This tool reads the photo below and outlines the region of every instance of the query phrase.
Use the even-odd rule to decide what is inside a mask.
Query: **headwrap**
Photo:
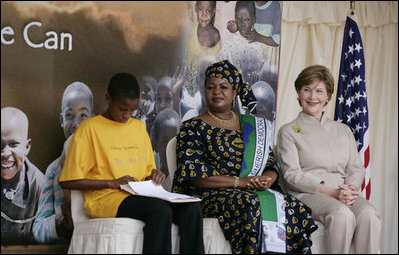
[[[249,84],[243,82],[242,76],[234,65],[232,65],[228,60],[225,60],[215,63],[208,67],[205,73],[206,80],[211,77],[214,77],[222,79],[226,81],[232,85],[234,91],[237,91],[237,95],[238,95],[241,101],[243,110],[248,110],[252,114],[256,114],[256,104],[257,102],[255,97]]]

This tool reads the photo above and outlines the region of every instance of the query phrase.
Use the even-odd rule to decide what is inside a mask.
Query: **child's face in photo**
[[[214,10],[211,5],[211,2],[209,1],[198,1],[197,4],[196,12],[197,14],[197,20],[199,24],[203,27],[205,27],[211,23],[212,18],[214,15]]]
[[[28,154],[30,147],[31,140],[27,138],[27,131],[25,127],[19,121],[11,120],[1,124],[1,177],[7,180],[11,179],[21,170],[24,163],[24,157]]]
[[[123,96],[119,96],[114,99],[111,99],[109,95],[107,93],[106,98],[107,102],[109,106],[108,108],[111,120],[122,123],[126,123],[131,117],[133,113],[136,109],[139,103],[139,98],[133,99],[128,98]]]
[[[77,128],[82,122],[88,118],[90,118],[93,114],[90,109],[91,109],[90,102],[87,97],[79,96],[81,97],[67,99],[67,103],[61,115],[61,126],[63,129],[66,139],[75,132]]]
[[[152,90],[148,87],[147,87],[141,91],[140,96],[140,108],[145,112],[143,113],[148,114],[150,110],[151,106],[154,102],[155,95],[153,90]]]
[[[173,109],[173,102],[172,95],[170,90],[167,86],[159,85],[158,89],[157,90],[156,105],[156,109],[157,113],[161,112],[164,109],[168,108]]]
[[[257,113],[254,116],[264,118],[270,120],[274,120],[275,116],[274,111],[274,107],[273,103],[270,99],[258,97],[256,97],[258,101],[256,108]]]
[[[242,8],[237,11],[235,19],[237,24],[238,30],[242,36],[246,36],[251,30],[253,26],[254,22],[254,17],[246,8]]]

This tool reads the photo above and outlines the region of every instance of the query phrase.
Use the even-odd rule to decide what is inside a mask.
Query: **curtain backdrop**
[[[351,16],[357,23],[361,33],[365,56],[366,78],[366,87],[368,99],[370,139],[371,193],[371,201],[383,218],[383,224],[380,249],[381,253],[398,253],[398,107],[398,3],[393,1],[377,2],[355,1],[355,15],[350,15],[350,1],[338,2],[304,2],[291,1],[283,3],[281,38],[281,53],[277,102],[276,134],[281,126],[293,120],[301,109],[297,101],[297,95],[294,88],[294,81],[301,70],[307,66],[315,64],[321,64],[330,68],[336,83],[338,78],[344,27],[347,14]],[[326,109],[326,115],[333,119],[336,96],[335,90],[332,98]]]

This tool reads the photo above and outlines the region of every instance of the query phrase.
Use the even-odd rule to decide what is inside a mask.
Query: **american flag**
[[[369,159],[370,159],[369,138],[369,125],[368,116],[367,97],[365,83],[365,65],[362,41],[360,33],[356,22],[349,17],[347,17],[345,26],[340,66],[335,113],[334,119],[347,125],[351,128],[357,143],[357,148],[365,167],[366,171],[365,177],[361,189],[362,195],[369,201],[371,187]]]

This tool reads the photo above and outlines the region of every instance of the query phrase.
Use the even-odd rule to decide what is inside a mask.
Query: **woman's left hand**
[[[271,184],[271,180],[272,178],[268,176],[252,176],[250,180],[247,184],[247,188],[253,189],[256,190],[265,190],[270,188]]]

